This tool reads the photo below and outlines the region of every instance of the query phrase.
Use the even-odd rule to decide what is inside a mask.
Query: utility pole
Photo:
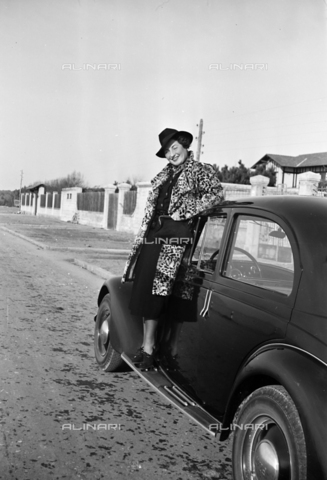
[[[196,137],[198,144],[196,158],[197,161],[200,161],[200,156],[202,152],[201,153],[201,148],[205,145],[202,145],[202,136],[205,132],[203,130],[203,119],[200,119],[200,123],[196,125],[199,127],[199,132],[198,137]]]
[[[20,174],[21,172],[20,187],[20,193],[19,197],[20,209],[20,213],[21,211],[21,192],[22,188],[23,174],[23,170],[21,170]]]

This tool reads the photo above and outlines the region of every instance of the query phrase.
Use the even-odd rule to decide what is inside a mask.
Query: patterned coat
[[[211,165],[198,162],[193,159],[193,155],[191,151],[189,156],[184,162],[182,172],[172,190],[168,213],[173,220],[177,221],[191,218],[207,208],[220,203],[223,199],[223,190],[215,170]],[[122,282],[132,279],[134,269],[140,249],[145,238],[155,210],[160,187],[168,178],[173,168],[169,163],[153,178],[145,209],[145,214],[142,221],[140,229],[135,239],[123,273]],[[152,294],[165,296],[171,294],[174,282],[186,247],[182,245],[176,245],[162,244],[153,284]]]

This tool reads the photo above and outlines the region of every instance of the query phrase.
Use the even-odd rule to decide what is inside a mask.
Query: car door
[[[275,215],[247,208],[233,209],[226,208],[221,214],[208,219],[192,257],[191,265],[194,274],[187,281],[188,285],[194,288],[193,309],[197,313],[193,317],[193,321],[184,321],[180,332],[178,351],[179,359],[177,379],[192,393],[218,415],[223,413],[232,384],[242,363],[250,353],[263,344],[284,339],[287,324],[290,319],[300,275],[300,264],[295,240],[288,225]]]
[[[172,325],[172,330],[176,327],[178,333],[177,344],[178,363],[176,368],[167,370],[168,375],[182,388],[202,403],[202,399],[198,394],[199,379],[198,375],[204,368],[199,368],[199,364],[203,364],[203,353],[200,338],[210,317],[211,301],[213,290],[213,279],[219,253],[226,231],[226,226],[228,222],[227,214],[223,212],[208,219],[204,218],[199,221],[196,243],[192,250],[192,254],[183,276],[184,280],[180,282],[178,278],[173,292],[178,296],[173,295],[170,300],[168,316]],[[173,337],[172,343],[177,339]]]

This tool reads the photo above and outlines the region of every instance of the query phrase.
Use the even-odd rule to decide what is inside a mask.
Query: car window
[[[273,221],[259,217],[249,216],[239,216],[232,231],[232,241],[223,270],[223,275],[238,281],[254,285],[258,287],[279,292],[286,295],[290,294],[293,288],[294,272],[294,264],[292,248],[288,238],[284,230],[278,224]]]
[[[221,216],[219,217],[210,217],[207,222],[202,232],[197,245],[194,251],[192,259],[192,263],[197,265],[197,268],[202,271],[213,273],[217,262],[221,242],[226,222],[226,217]]]

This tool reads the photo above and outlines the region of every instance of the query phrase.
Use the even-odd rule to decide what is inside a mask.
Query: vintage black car
[[[142,372],[131,361],[128,355],[141,345],[143,336],[142,319],[131,315],[128,306],[132,283],[121,284],[121,278],[113,277],[104,283],[99,293],[94,340],[96,361],[104,371],[116,371],[125,362],[167,399],[210,433],[224,440],[233,432],[233,470],[235,479],[266,480],[327,480],[327,200],[322,198],[292,196],[248,197],[232,202],[225,202],[198,217],[193,245],[188,248],[182,267],[187,278],[182,285],[189,294],[189,300],[173,296],[167,307],[165,329],[160,335],[160,344],[168,346],[170,339],[178,344],[178,356],[172,358],[159,351],[157,357],[157,369]]]

